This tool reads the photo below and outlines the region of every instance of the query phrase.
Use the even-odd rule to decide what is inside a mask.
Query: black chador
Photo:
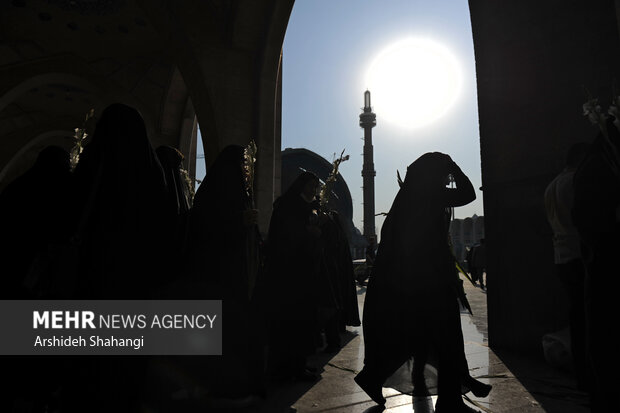
[[[267,266],[265,282],[265,301],[267,305],[269,326],[270,363],[274,375],[283,378],[312,379],[312,375],[306,368],[306,357],[315,352],[316,344],[318,302],[323,302],[322,292],[321,261],[320,231],[313,201],[319,185],[318,177],[310,172],[303,172],[285,193],[275,202],[269,229]]]
[[[96,126],[92,141],[86,146],[75,171],[78,188],[87,221],[82,242],[80,268],[82,298],[131,299],[150,297],[152,291],[160,287],[166,274],[162,274],[163,262],[168,253],[163,235],[160,230],[161,222],[172,219],[171,209],[167,202],[165,180],[161,165],[147,136],[145,123],[137,110],[122,104],[112,104],[104,110]]]
[[[32,283],[44,277],[54,277],[63,274],[53,273],[57,268],[45,265],[51,263],[56,247],[66,243],[74,228],[71,220],[75,210],[69,160],[69,154],[62,147],[50,146],[41,151],[34,165],[26,172],[10,183],[0,194],[0,271],[2,278],[1,299],[31,299],[40,298]],[[31,402],[42,411],[44,405],[53,399],[53,395],[58,389],[58,382],[62,380],[66,363],[63,358],[42,356],[24,357],[5,356],[0,359],[3,365],[3,373],[9,378],[0,393],[6,406],[16,406]]]
[[[321,239],[323,252],[324,268],[328,285],[326,287],[333,298],[335,311],[326,320],[322,320],[325,326],[325,332],[328,346],[326,350],[330,352],[338,349],[341,346],[339,332],[344,330],[346,326],[360,326],[360,322],[354,271],[347,237],[343,227],[341,218],[337,212],[333,210],[325,212],[321,225]]]
[[[223,149],[208,171],[204,180],[197,191],[191,213],[191,273],[201,287],[195,294],[204,298],[222,300],[223,310],[226,326],[223,338],[223,356],[210,361],[213,374],[207,374],[212,397],[234,398],[245,397],[251,394],[259,394],[263,391],[264,359],[263,318],[256,299],[256,282],[260,265],[260,236],[257,225],[257,212],[254,208],[250,180],[244,171],[244,148],[236,145],[229,145]]]
[[[223,149],[208,171],[196,194],[191,214],[192,249],[198,253],[198,257],[193,259],[196,268],[200,268],[200,277],[205,277],[209,285],[209,295],[217,296],[225,299],[230,298],[248,301],[253,295],[259,263],[258,246],[260,240],[257,236],[256,215],[252,219],[253,209],[252,195],[247,191],[243,169],[244,147],[230,145]]]
[[[406,177],[383,224],[377,256],[366,294],[363,318],[365,353],[364,368],[356,378],[357,383],[379,404],[386,402],[381,393],[381,386],[392,387],[418,395],[425,395],[438,391],[438,411],[466,411],[461,396],[462,385],[477,387],[480,382],[471,382],[466,366],[457,295],[457,281],[454,259],[448,244],[449,208],[464,205],[475,199],[475,193],[470,181],[448,155],[435,152],[425,154],[408,167]],[[453,176],[456,189],[446,188],[449,175]],[[428,364],[426,371],[422,364]],[[409,373],[403,375],[403,369]]]
[[[91,142],[86,145],[75,170],[79,210],[78,219],[83,229],[80,233],[79,288],[76,294],[78,299],[148,299],[164,284],[164,277],[171,276],[163,271],[169,250],[160,229],[162,222],[173,218],[170,206],[167,202],[165,180],[161,165],[149,140],[143,118],[137,110],[124,104],[115,103],[109,106],[103,111],[97,123]],[[147,357],[108,356],[103,357],[72,357],[67,380],[62,390],[63,411],[81,411],[86,404],[96,411],[137,411],[146,380]]]
[[[54,247],[66,243],[75,228],[75,201],[73,197],[74,191],[68,152],[58,146],[50,146],[42,150],[32,168],[9,184],[0,194],[0,224],[2,241],[0,251],[0,264],[4,275],[3,280],[2,297],[8,299],[35,298],[32,284],[36,278],[60,275],[45,273],[55,268],[39,268],[47,261],[48,255],[54,254]]]

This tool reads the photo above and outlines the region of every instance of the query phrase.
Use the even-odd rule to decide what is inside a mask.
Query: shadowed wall
[[[542,353],[541,338],[543,334],[567,326],[566,303],[562,287],[555,278],[550,228],[547,223],[543,203],[543,196],[546,186],[562,168],[566,151],[573,142],[592,140],[597,132],[582,115],[582,104],[586,101],[581,85],[586,87],[607,106],[612,93],[612,79],[620,75],[618,28],[614,1],[508,1],[470,0],[476,63],[479,109],[482,173],[488,265],[488,289],[489,343],[495,348],[509,348],[527,352]]]

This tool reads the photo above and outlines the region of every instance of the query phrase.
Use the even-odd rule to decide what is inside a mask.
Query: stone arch
[[[32,89],[43,85],[55,83],[65,84],[82,88],[93,93],[100,93],[100,89],[92,82],[82,77],[71,73],[61,72],[47,72],[38,74],[18,80],[17,84],[10,84],[6,86],[5,90],[0,90],[0,113],[9,104],[14,101],[22,95]]]
[[[196,120],[201,126],[201,133],[205,155],[205,162],[207,166],[212,163],[220,149],[220,142],[212,99],[212,92],[209,87],[208,81],[202,68],[199,53],[192,48],[192,40],[186,32],[186,27],[181,21],[182,4],[177,7],[171,4],[166,5],[140,0],[136,1],[143,10],[157,30],[169,34],[165,40],[166,48],[174,50],[174,59],[176,66],[171,83],[178,82],[180,76],[187,90],[188,97],[191,101],[191,109],[195,114]],[[184,148],[191,148],[191,144],[184,143]],[[196,127],[192,125],[192,131]]]
[[[91,103],[82,105],[81,110],[67,111],[60,116],[51,116],[41,121],[35,121],[29,126],[11,130],[3,130],[4,149],[0,157],[0,187],[15,177],[15,171],[23,171],[32,161],[32,156],[23,156],[30,153],[38,144],[61,131],[66,136],[72,136],[74,128],[81,126],[87,109],[94,108],[96,117],[109,104],[116,102],[124,103],[136,108],[142,115],[146,123],[148,135],[152,138],[158,130],[154,115],[151,110],[121,88],[115,86],[104,78],[88,72],[79,62],[73,65],[67,63],[67,59],[60,57],[29,66],[24,70],[11,70],[11,82],[0,87],[0,112],[21,99],[30,91],[50,85],[61,86],[81,91],[88,96]],[[183,103],[181,113],[186,114],[187,98]],[[194,112],[190,110],[189,116],[193,122]],[[185,133],[191,135],[191,128]],[[36,140],[30,143],[30,139]],[[23,161],[24,165],[19,164]]]
[[[93,99],[92,105],[97,114],[108,105],[114,103],[123,103],[135,108],[140,112],[146,123],[149,136],[154,136],[157,131],[157,117],[153,110],[133,96],[131,91],[125,89],[106,78],[93,72],[92,68],[81,59],[74,56],[60,55],[46,59],[42,59],[32,63],[15,65],[6,71],[5,78],[10,80],[4,84],[0,83],[0,112],[6,108],[9,104],[22,96],[31,89],[48,84],[59,84],[82,89],[90,93]],[[80,120],[84,113],[76,113],[76,119]]]
[[[264,149],[258,153],[258,167],[257,176],[258,180],[257,203],[259,209],[271,211],[275,196],[281,192],[279,177],[281,166],[281,116],[282,94],[282,46],[288,22],[288,17],[292,10],[293,4],[279,2],[273,9],[270,18],[271,24],[264,43],[264,52],[258,82],[256,123],[259,145]],[[268,224],[268,217],[264,216],[261,223],[261,227],[266,228]],[[266,174],[277,175],[269,181],[260,178]]]
[[[50,68],[43,64],[31,66],[24,70],[14,70],[10,79],[14,82],[5,84],[0,95],[0,112],[15,104],[21,105],[31,103],[38,107],[37,97],[29,96],[29,92],[40,89],[53,86],[60,89],[65,88],[88,98],[90,103],[78,103],[64,107],[55,108],[59,113],[48,113],[43,118],[39,117],[29,120],[27,125],[17,121],[19,127],[14,129],[4,127],[2,131],[4,148],[0,157],[0,185],[4,186],[31,165],[43,142],[52,141],[54,137],[71,137],[75,128],[82,125],[86,112],[92,108],[97,115],[109,103],[113,101],[120,101],[137,106],[135,102],[125,98],[115,99],[113,93],[95,76],[78,73],[79,69],[72,72],[70,65],[66,65],[64,59],[60,58],[51,63],[52,69],[59,69],[52,71],[45,71]],[[67,149],[72,145],[72,141],[68,143],[61,139],[57,142]]]
[[[193,179],[194,176],[196,164],[197,116],[186,84],[181,73],[176,66],[172,71],[165,98],[159,118],[160,122],[159,128],[163,138],[167,140],[169,145],[175,146],[185,156],[184,165]]]

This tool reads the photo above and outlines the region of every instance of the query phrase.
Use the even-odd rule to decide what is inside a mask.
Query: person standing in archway
[[[616,341],[609,336],[614,327],[613,318],[615,314],[620,284],[617,267],[617,255],[620,248],[620,167],[620,133],[614,123],[616,119],[611,115],[607,120],[606,129],[607,135],[599,134],[575,172],[573,177],[574,199],[572,213],[573,221],[579,233],[582,250],[582,257],[586,270],[585,284],[586,346],[593,378],[591,385],[591,409],[593,413],[617,411],[616,393],[620,383],[617,373],[620,368],[620,355]]]
[[[364,306],[363,320],[365,353],[364,368],[354,379],[376,403],[385,404],[381,389],[386,380],[403,365],[419,359],[436,360],[438,375],[436,412],[472,412],[461,399],[464,349],[458,304],[454,260],[448,241],[448,235],[451,207],[466,205],[476,198],[472,183],[448,155],[435,152],[425,154],[412,163],[384,223],[374,269],[370,278]],[[453,179],[457,188],[446,188],[450,175]],[[428,392],[432,388],[425,379]]]
[[[479,282],[482,289],[486,289],[484,278],[485,271],[486,265],[486,252],[485,239],[481,238],[478,245],[473,248],[472,259],[473,270],[472,271],[472,280],[475,282]]]
[[[553,231],[554,260],[557,277],[565,289],[569,302],[569,321],[571,341],[571,351],[573,358],[573,366],[578,387],[583,390],[587,390],[588,382],[586,347],[585,305],[584,301],[585,293],[585,269],[582,258],[579,234],[575,226],[571,215],[574,199],[574,193],[573,180],[576,169],[587,152],[589,144],[581,142],[572,146],[567,153],[565,167],[551,182],[545,190],[544,199],[548,221]]]

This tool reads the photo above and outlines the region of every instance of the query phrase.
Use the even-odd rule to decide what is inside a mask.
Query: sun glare
[[[453,104],[460,92],[461,84],[461,73],[459,63],[445,47],[428,39],[408,38],[389,47],[380,53],[372,63],[366,75],[366,87],[371,91],[373,108],[379,119],[384,119],[406,129],[418,128],[429,124],[442,117]]]

